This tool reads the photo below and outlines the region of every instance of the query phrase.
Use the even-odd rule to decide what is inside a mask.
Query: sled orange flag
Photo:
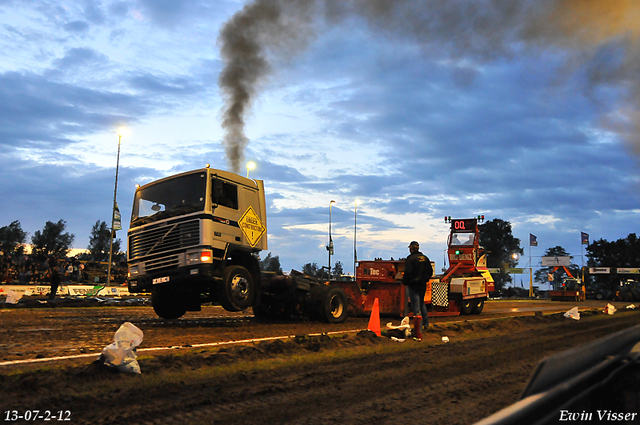
[[[379,308],[379,302],[378,298],[375,298],[367,330],[374,332],[379,338],[381,335],[380,319]]]

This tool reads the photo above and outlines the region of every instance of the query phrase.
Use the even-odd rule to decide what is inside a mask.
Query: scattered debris
[[[99,360],[108,366],[113,367],[120,371],[141,374],[140,367],[137,360],[136,348],[142,341],[143,337],[143,332],[130,322],[124,322],[116,332],[114,338],[114,343],[104,348]]]
[[[633,304],[626,306],[627,311],[628,310],[632,310],[636,308],[637,307]]]
[[[399,326],[394,326],[391,321],[387,323],[382,335],[392,338],[396,338],[396,340],[403,340],[412,336],[411,330],[410,319],[409,317],[404,317]]]
[[[611,315],[612,315],[618,310],[612,304],[608,303],[605,307],[603,311],[603,313]]]
[[[564,317],[566,318],[570,318],[576,320],[580,320],[580,314],[578,308],[579,307],[575,307],[564,313]]]
[[[442,339],[442,340],[444,343],[448,343],[449,342],[449,338],[447,336],[443,336]]]
[[[17,304],[20,299],[21,297],[22,299],[22,294],[18,294],[12,290],[8,290],[7,292],[6,290],[6,298],[5,303],[10,304]]]

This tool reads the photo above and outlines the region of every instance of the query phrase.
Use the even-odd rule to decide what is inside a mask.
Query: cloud
[[[85,48],[72,48],[66,51],[64,56],[62,58],[54,60],[53,64],[58,70],[69,71],[77,70],[78,67],[102,66],[109,63],[109,58],[105,55],[93,49],[84,47]]]
[[[146,114],[147,110],[143,103],[131,95],[84,88],[72,84],[53,82],[41,75],[29,73],[8,72],[0,75],[0,86],[4,88],[0,93],[0,144],[7,146],[22,147],[49,145],[58,147],[70,143],[72,136],[84,135],[110,128],[116,127],[118,123],[135,121]]]
[[[71,21],[73,22],[69,22],[64,25],[64,29],[69,32],[80,34],[88,32],[89,28],[89,24],[87,22],[83,21]]]

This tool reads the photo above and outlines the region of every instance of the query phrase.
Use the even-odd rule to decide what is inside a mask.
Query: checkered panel
[[[432,305],[437,306],[448,308],[449,304],[448,294],[449,284],[446,282],[432,282]]]

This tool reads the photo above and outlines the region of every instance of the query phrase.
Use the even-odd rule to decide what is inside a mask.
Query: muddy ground
[[[399,343],[356,330],[366,328],[369,318],[350,318],[345,324],[331,325],[315,322],[261,322],[241,313],[229,314],[212,306],[175,321],[158,320],[149,307],[0,309],[0,412],[4,421],[9,410],[23,413],[29,410],[60,412],[73,423],[102,424],[186,424],[203,423],[226,424],[389,424],[404,423],[471,424],[515,402],[538,362],[545,356],[577,346],[640,323],[640,313],[622,309],[611,317],[594,306],[582,305],[581,321],[570,320],[548,309],[549,304],[539,303],[522,317],[505,317],[505,310],[523,310],[524,304],[488,304],[487,310],[479,317],[434,320],[422,343],[410,341]],[[94,362],[101,350],[112,341],[115,329],[128,320],[144,331],[144,340],[138,352],[141,375],[120,373]],[[216,346],[216,342],[288,335],[292,338]],[[73,356],[65,360],[42,361],[60,356]],[[382,317],[382,324],[399,319]],[[449,336],[450,343],[442,343],[442,336]]]

